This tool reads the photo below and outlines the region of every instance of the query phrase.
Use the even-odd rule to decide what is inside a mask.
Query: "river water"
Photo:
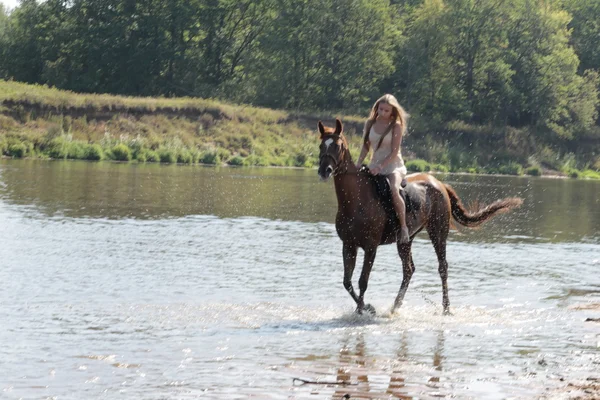
[[[389,311],[400,285],[403,271],[394,246],[380,247],[366,298],[378,311],[378,316],[355,316],[353,302],[342,286],[341,244],[333,225],[336,203],[332,182],[320,183],[315,170],[149,165],[0,159],[0,398],[29,398],[89,399],[93,398],[162,399],[220,398],[303,399],[379,398],[426,399],[451,397],[479,399],[540,398],[571,381],[597,376],[600,365],[600,324],[584,320],[600,317],[600,182],[516,177],[442,175],[438,177],[453,186],[465,202],[488,202],[500,197],[521,196],[525,202],[519,210],[499,216],[477,230],[458,229],[450,234],[448,251],[451,316],[441,316],[441,289],[435,254],[425,232],[414,241],[413,254],[417,268],[400,312],[390,317]],[[293,378],[322,382],[318,384],[302,384]]]

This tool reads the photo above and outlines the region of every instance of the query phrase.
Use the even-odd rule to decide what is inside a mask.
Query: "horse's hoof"
[[[376,314],[376,311],[374,307],[370,304],[366,304],[363,309],[363,311],[373,316],[377,315]]]
[[[444,309],[443,314],[445,316],[451,316],[453,315],[450,311],[449,309]]]

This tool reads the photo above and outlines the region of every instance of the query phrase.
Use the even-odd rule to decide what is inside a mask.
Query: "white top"
[[[382,135],[378,134],[372,126],[369,132],[369,141],[374,151],[369,167],[370,168],[380,165],[385,158],[389,156],[392,151],[392,140],[393,132],[390,131],[383,139],[379,148],[375,150],[376,146],[378,145]],[[400,149],[395,159],[391,161],[382,169],[381,174],[388,175],[397,171],[401,173],[404,177],[407,173],[403,160]]]

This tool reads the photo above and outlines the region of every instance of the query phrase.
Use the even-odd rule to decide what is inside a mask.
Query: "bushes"
[[[231,157],[231,153],[225,149],[217,149],[215,150],[211,150],[207,151],[200,155],[199,161],[204,164],[217,165],[227,161]],[[251,157],[250,155],[246,160]]]
[[[148,150],[145,154],[146,160],[149,162],[160,162],[160,158],[159,154],[155,151],[151,150]]]
[[[158,153],[159,159],[161,163],[176,163],[177,161],[177,154],[175,150],[166,148],[161,148],[163,149],[159,149]]]
[[[228,160],[228,164],[234,166],[240,166],[244,165],[244,158],[238,155],[235,156]]]
[[[244,160],[244,165],[247,166],[268,166],[269,162],[267,158],[253,154],[249,156]]]
[[[531,166],[525,170],[525,174],[529,175],[530,176],[541,176],[542,174],[542,169],[538,166]]]
[[[26,146],[22,143],[13,143],[15,144],[10,144],[8,147],[7,152],[9,156],[17,158],[21,158],[25,155],[27,150]]]
[[[420,159],[414,159],[416,160],[411,160],[405,163],[406,168],[410,172],[424,172],[432,170],[430,165],[427,161]]]
[[[519,176],[523,174],[523,169],[521,165],[515,162],[511,162],[511,163],[505,165],[501,165],[498,169],[499,174],[510,175],[514,175]]]
[[[88,145],[85,149],[85,152],[84,159],[89,160],[95,161],[99,161],[103,159],[103,151],[101,146],[97,144],[90,144],[92,145]]]
[[[595,171],[591,170],[587,169],[589,170],[586,170],[581,173],[581,177],[587,179],[595,179],[600,180],[600,172]]]
[[[68,142],[67,153],[67,158],[72,159],[85,159],[85,157],[86,149],[84,145],[78,142],[70,142],[69,144]]]
[[[51,140],[48,144],[46,149],[49,156],[54,159],[66,159],[69,153],[70,143],[64,137],[60,136]]]
[[[435,164],[431,166],[431,168],[433,171],[445,173],[449,172],[449,168],[446,166],[442,164]]]
[[[116,145],[111,149],[112,157],[113,159],[119,161],[130,161],[132,157],[131,155],[131,151],[128,146],[122,143]]]
[[[180,151],[177,156],[177,162],[180,163],[190,164],[194,162],[192,154],[189,150],[180,150]]]

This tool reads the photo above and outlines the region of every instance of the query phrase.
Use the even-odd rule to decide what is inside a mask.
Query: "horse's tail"
[[[500,213],[506,212],[521,205],[523,200],[520,198],[508,198],[496,201],[476,211],[470,211],[465,208],[457,194],[451,186],[444,184],[445,187],[450,198],[452,215],[457,222],[462,225],[468,227],[475,227],[490,219],[497,214]]]

